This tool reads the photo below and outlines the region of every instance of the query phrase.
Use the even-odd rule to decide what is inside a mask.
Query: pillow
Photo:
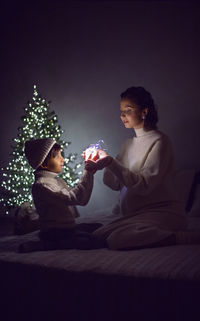
[[[20,207],[16,209],[14,221],[14,234],[20,235],[29,233],[39,229],[39,216],[35,208],[31,207],[29,203],[28,202],[24,202]]]
[[[195,170],[193,169],[186,169],[184,170],[178,170],[175,174],[175,179],[174,184],[178,199],[179,199],[184,202],[185,207],[186,209],[187,205],[189,198],[190,193],[194,179],[195,175]]]
[[[200,218],[200,184],[197,184],[195,189],[193,203],[191,209],[188,214],[193,217],[197,217],[198,215]]]

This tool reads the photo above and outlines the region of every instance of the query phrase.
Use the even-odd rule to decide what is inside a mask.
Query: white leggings
[[[167,225],[165,221],[166,219],[165,215],[162,215],[162,220],[160,220],[161,215],[155,215],[153,219],[150,220],[146,214],[144,215],[140,215],[129,217],[124,217],[108,224],[94,231],[95,236],[102,240],[106,240],[109,248],[113,250],[127,249],[138,248],[142,248],[154,246],[162,244],[167,245],[169,240],[169,246],[173,243],[175,244],[174,238],[172,237],[177,230],[183,230],[186,228],[185,221],[180,218],[173,217],[170,222],[169,215],[167,215]]]

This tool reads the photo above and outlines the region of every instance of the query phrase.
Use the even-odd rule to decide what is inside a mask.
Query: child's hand
[[[85,169],[89,171],[93,174],[95,174],[95,173],[97,170],[97,166],[96,162],[90,159],[88,159],[85,163]]]
[[[88,159],[85,163],[85,169],[92,172],[94,174],[97,170],[101,170],[106,167],[111,163],[113,158],[110,156],[108,155],[106,156],[95,161],[94,161],[90,159]]]
[[[99,159],[98,149],[97,151],[96,149],[90,150],[89,148],[87,149],[81,153],[81,155],[84,159],[85,161],[90,160],[97,161],[95,160]]]

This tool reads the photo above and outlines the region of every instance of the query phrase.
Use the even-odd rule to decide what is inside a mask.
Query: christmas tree
[[[44,138],[51,138],[55,139],[57,143],[61,145],[63,151],[70,143],[63,140],[61,138],[63,131],[58,123],[58,118],[54,111],[50,111],[50,103],[41,97],[37,90],[35,85],[32,99],[24,109],[25,113],[21,118],[22,122],[22,126],[18,128],[18,133],[17,138],[13,139],[15,144],[12,146],[11,160],[6,168],[1,169],[3,177],[2,186],[3,190],[0,201],[6,207],[6,213],[13,208],[17,208],[27,201],[32,207],[33,203],[31,192],[31,188],[34,180],[33,170],[26,160],[24,153],[24,145],[26,140]],[[60,175],[66,182],[69,186],[73,187],[78,182],[81,172],[77,172],[77,170],[81,165],[81,163],[74,163],[78,155],[70,153],[67,158],[63,155],[65,159],[62,175]]]

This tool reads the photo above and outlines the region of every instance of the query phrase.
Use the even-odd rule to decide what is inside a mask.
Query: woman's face
[[[141,111],[141,110],[138,105],[132,102],[131,100],[127,99],[122,99],[120,103],[121,116],[120,114],[120,116],[123,123],[126,128],[135,128],[133,129],[143,128],[144,126],[144,121],[143,116],[145,117],[147,113],[147,108]]]

